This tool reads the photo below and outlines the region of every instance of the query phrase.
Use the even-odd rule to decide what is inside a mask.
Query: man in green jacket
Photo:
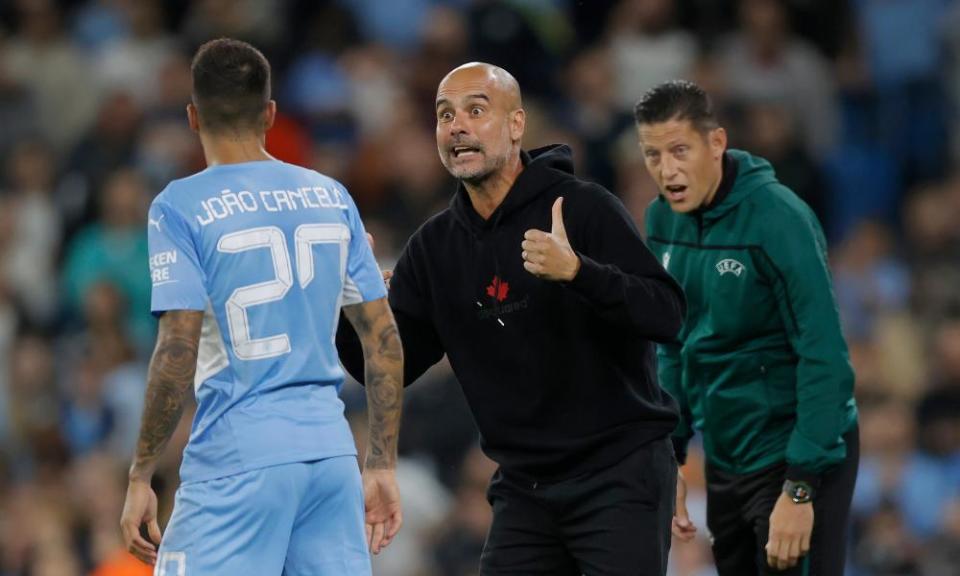
[[[692,82],[674,81],[657,86],[642,97],[635,109],[640,144],[647,168],[661,191],[646,213],[649,246],[686,292],[689,307],[677,342],[658,347],[660,383],[679,401],[682,419],[673,437],[678,460],[684,462],[687,443],[696,430],[702,434],[707,463],[707,519],[719,575],[784,574],[843,575],[847,520],[858,464],[857,410],[853,396],[854,379],[832,289],[822,229],[809,207],[777,180],[769,162],[740,150],[728,150],[725,130],[717,124],[706,92]],[[696,531],[685,510],[686,487],[680,477],[673,531],[678,540],[690,540]]]

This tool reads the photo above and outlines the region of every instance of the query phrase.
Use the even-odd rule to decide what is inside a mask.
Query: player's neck
[[[275,159],[265,150],[265,135],[252,133],[248,134],[210,134],[201,132],[200,137],[206,161],[209,166]]]
[[[523,169],[523,165],[519,154],[510,158],[505,166],[480,182],[474,182],[462,181],[475,210],[484,220],[488,219],[504,200],[512,187],[518,176]]]

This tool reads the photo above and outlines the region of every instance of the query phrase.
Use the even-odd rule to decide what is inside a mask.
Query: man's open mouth
[[[454,146],[452,150],[453,156],[457,158],[468,155],[473,154],[479,153],[479,149],[474,147],[466,146]]]

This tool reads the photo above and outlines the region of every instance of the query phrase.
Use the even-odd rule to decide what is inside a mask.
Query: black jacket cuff
[[[688,439],[671,436],[671,440],[673,445],[675,456],[678,463],[681,466],[685,465],[687,457],[688,445]]]
[[[786,479],[796,482],[798,481],[805,482],[815,489],[819,489],[821,481],[821,475],[796,465],[789,465],[786,472]]]
[[[575,252],[580,261],[580,266],[576,276],[567,284],[573,289],[579,293],[587,297],[591,297],[597,290],[604,278],[604,271],[599,263],[579,252]]]

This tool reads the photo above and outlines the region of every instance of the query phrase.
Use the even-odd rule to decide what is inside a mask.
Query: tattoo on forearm
[[[391,467],[395,464],[400,419],[402,404],[402,383],[403,359],[399,336],[395,324],[385,322],[377,336],[378,347],[376,352],[367,363],[366,376],[368,407],[368,417],[370,421],[369,450],[366,459],[366,465],[373,468]]]
[[[369,434],[365,468],[390,468],[395,466],[402,405],[403,385],[403,353],[398,331],[389,309],[384,302],[382,308],[372,312],[357,305],[348,315],[363,343],[365,358],[365,380],[368,408]]]
[[[150,363],[145,403],[132,473],[151,473],[155,462],[162,452],[179,421],[182,414],[186,395],[192,385],[196,366],[202,312],[169,312],[162,317],[157,345]]]

